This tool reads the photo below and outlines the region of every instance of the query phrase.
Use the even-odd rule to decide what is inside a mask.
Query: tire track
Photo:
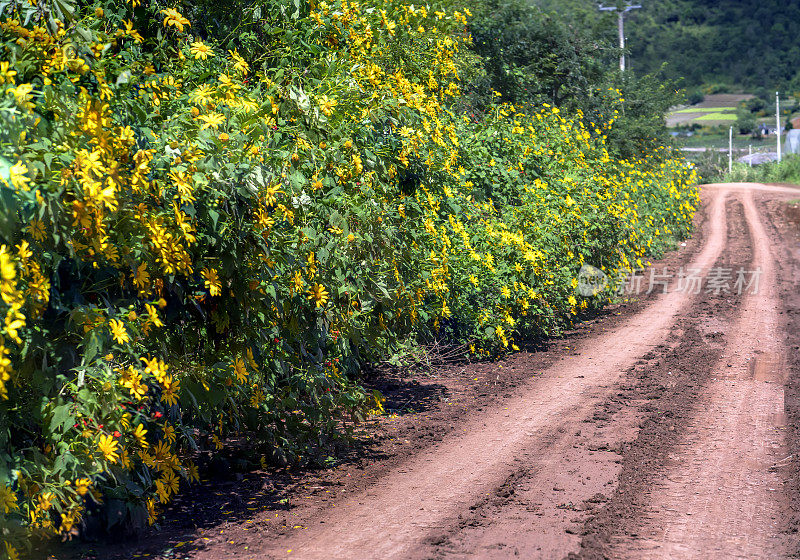
[[[623,372],[667,338],[676,318],[693,300],[688,293],[673,291],[660,296],[644,309],[617,328],[586,341],[578,350],[580,354],[558,362],[519,390],[519,394],[506,402],[507,406],[464,421],[463,435],[453,437],[410,459],[363,493],[342,502],[320,522],[289,538],[277,540],[258,552],[272,557],[343,558],[420,556],[427,535],[456,525],[459,513],[466,511],[520,469],[519,456],[522,450],[539,447],[544,454],[551,450],[541,444],[546,433],[573,433],[602,401],[610,396]],[[690,266],[704,270],[712,266],[724,249],[726,240],[725,203],[729,189],[721,187],[714,192],[710,208],[710,231],[704,247]],[[547,484],[546,478],[539,479],[532,473],[534,484]]]
[[[744,189],[736,185],[753,243],[753,268],[761,270],[758,293],[747,293],[722,357],[715,367],[704,395],[699,399],[695,414],[663,475],[663,481],[652,490],[650,503],[643,515],[638,535],[619,539],[611,555],[622,558],[782,558],[786,556],[780,537],[782,522],[781,514],[786,508],[786,493],[781,476],[769,468],[785,456],[783,431],[784,417],[785,350],[782,342],[775,268],[770,242],[755,205],[752,191],[774,190],[762,185]]]

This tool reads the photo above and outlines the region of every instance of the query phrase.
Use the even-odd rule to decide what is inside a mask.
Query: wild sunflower
[[[309,290],[308,299],[314,301],[317,308],[321,308],[325,306],[329,299],[329,293],[322,284],[314,284]]]
[[[210,56],[214,57],[212,48],[208,45],[201,41],[196,41],[191,44],[190,52],[194,57],[196,59],[202,60],[206,60]]]

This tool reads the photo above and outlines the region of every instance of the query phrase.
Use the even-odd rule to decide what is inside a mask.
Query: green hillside
[[[686,87],[714,84],[732,85],[752,89],[762,88],[792,90],[800,88],[800,75],[798,71],[800,56],[800,5],[792,2],[779,2],[775,0],[660,0],[640,0],[643,8],[629,13],[626,28],[631,67],[639,73],[655,72],[666,62],[666,75],[673,78],[684,77]],[[596,25],[605,18],[609,35],[616,34],[614,15],[597,13],[595,3],[589,0],[540,0],[536,3],[545,9],[561,12],[575,19],[576,23]]]

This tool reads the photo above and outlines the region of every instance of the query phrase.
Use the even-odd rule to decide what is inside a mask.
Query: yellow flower
[[[318,13],[312,10],[311,14],[310,12],[310,16],[314,19],[318,26],[323,26],[324,24],[323,20],[322,19]]]
[[[18,312],[14,311],[14,307],[8,311],[8,312],[5,318],[5,329],[8,336],[18,344],[22,344],[22,341],[17,331],[25,326],[25,316]]]
[[[133,28],[133,23],[129,20],[124,20],[123,23],[125,26],[124,34],[129,36],[134,39],[135,42],[139,43],[143,43],[143,37],[139,34],[137,30]]]
[[[14,85],[15,81],[14,77],[18,73],[14,70],[9,70],[10,63],[6,61],[7,62],[0,62],[0,84],[9,84]]]
[[[16,246],[19,259],[24,262],[32,256],[33,252],[31,251],[29,243],[24,240]]]
[[[32,96],[33,88],[32,84],[24,83],[26,84],[21,84],[15,88],[11,88],[6,92],[13,94],[18,105],[27,109],[33,109],[34,105],[30,100]]]
[[[205,278],[204,286],[208,289],[211,296],[217,296],[221,295],[221,280],[219,279],[218,272],[213,268],[204,268],[200,274]]]
[[[132,466],[129,455],[127,450],[123,449],[120,458],[120,463],[123,468],[127,470],[130,470]]]
[[[116,462],[118,458],[117,449],[118,443],[112,436],[102,435],[99,438],[97,445],[98,449],[103,455],[106,460],[112,463]]]
[[[91,480],[87,478],[80,478],[75,480],[74,485],[75,483],[75,489],[78,495],[83,496],[87,493],[89,488],[92,484]]]
[[[332,112],[333,107],[337,106],[337,101],[333,99],[329,98],[325,95],[322,95],[318,100],[319,106],[320,108],[326,116],[330,116]]]
[[[58,530],[63,533],[69,533],[72,529],[76,523],[78,523],[81,519],[81,512],[80,507],[71,509],[67,512],[62,512],[61,517],[61,524]]]
[[[204,84],[196,89],[190,94],[190,98],[193,103],[196,103],[201,105],[205,105],[212,102],[215,91],[214,92],[214,87],[208,84]]]
[[[329,294],[323,285],[319,284],[314,284],[309,290],[308,299],[314,301],[318,309],[325,306],[329,299]]]
[[[247,62],[239,55],[237,50],[235,49],[232,51],[228,51],[231,57],[234,62],[234,68],[242,74],[245,75],[249,72],[249,66]]]
[[[156,508],[155,501],[153,498],[149,498],[146,502],[146,505],[148,513],[148,524],[153,525],[157,518],[158,514]]]
[[[175,27],[177,31],[182,33],[184,30],[184,26],[191,26],[190,22],[176,10],[173,8],[160,10],[160,13],[165,15],[163,23],[164,27],[171,26]]]
[[[123,323],[117,319],[113,319],[109,321],[109,326],[114,340],[120,344],[124,344],[130,341],[130,337],[127,333]]]
[[[133,435],[136,439],[140,446],[146,449],[149,445],[145,437],[147,431],[144,427],[142,423],[136,426]]]
[[[0,246],[0,278],[6,282],[10,283],[16,278],[16,267],[6,250],[6,246]]]
[[[30,190],[30,180],[27,175],[28,171],[27,167],[19,160],[15,165],[10,168],[10,175],[11,185],[16,189],[22,191],[26,191]]]
[[[167,403],[167,405],[172,406],[178,403],[177,394],[180,389],[180,383],[171,376],[167,376],[161,381],[162,389],[161,401]]]
[[[142,399],[148,390],[148,386],[142,383],[142,378],[139,372],[131,365],[129,365],[126,370],[121,371],[121,375],[119,381],[120,385],[127,388],[130,392],[132,397],[138,401]]]
[[[4,342],[2,336],[0,336],[0,399],[7,400],[8,398],[6,382],[10,380],[10,375],[13,371],[11,367],[11,360],[7,357],[11,352],[4,346]]]
[[[266,206],[272,206],[276,204],[277,200],[277,195],[284,192],[280,190],[278,185],[271,185],[265,189],[264,194],[264,202]]]
[[[202,41],[199,40],[192,43],[190,48],[190,52],[194,57],[195,59],[199,59],[206,60],[209,56],[213,56],[213,50],[207,45]]]
[[[146,365],[145,373],[153,375],[158,382],[162,383],[167,376],[166,372],[169,366],[162,360],[155,358],[152,359],[142,358],[141,359]]]
[[[247,348],[246,355],[249,366],[254,370],[258,371],[258,366],[256,362],[255,361],[253,353],[251,348]]]
[[[29,234],[33,237],[33,239],[40,242],[44,240],[45,234],[45,227],[42,221],[34,218],[26,229]]]
[[[242,383],[246,381],[248,374],[243,360],[238,356],[234,361],[233,368],[236,375],[238,382]]]
[[[17,501],[17,497],[14,491],[7,486],[3,484],[0,488],[0,506],[7,515],[10,512],[18,509]]]
[[[163,436],[166,441],[170,444],[174,443],[176,439],[176,432],[174,427],[167,423],[165,423],[163,427]]]
[[[214,112],[207,115],[202,115],[197,117],[197,120],[203,121],[204,123],[201,127],[201,131],[210,127],[216,129],[225,121],[224,115],[219,113]]]
[[[132,275],[134,284],[139,291],[146,291],[149,285],[150,276],[147,270],[147,264],[143,261],[137,268],[136,273]]]
[[[170,493],[169,490],[162,479],[158,479],[155,481],[156,491],[160,502],[164,504],[168,502],[170,497]]]
[[[150,304],[145,304],[145,307],[148,314],[148,322],[155,327],[160,327],[165,325],[158,316],[158,312],[155,306]]]
[[[199,477],[199,472],[197,466],[190,462],[186,462],[185,466],[187,477],[190,481],[194,480],[195,482],[199,482],[200,478]]]

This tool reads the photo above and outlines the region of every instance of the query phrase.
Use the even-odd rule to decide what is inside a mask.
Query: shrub
[[[689,104],[694,105],[704,102],[705,97],[704,93],[699,89],[694,89],[689,92],[687,96],[687,100]]]

